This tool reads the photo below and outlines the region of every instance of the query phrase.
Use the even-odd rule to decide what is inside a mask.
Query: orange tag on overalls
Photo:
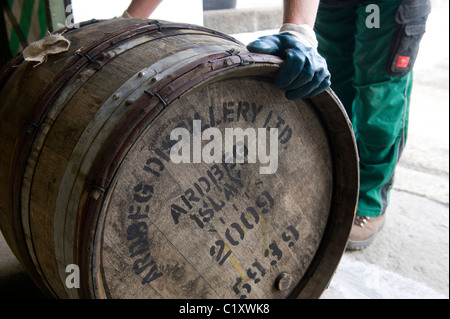
[[[397,62],[396,67],[399,68],[407,68],[410,60],[410,57],[406,56],[399,56]]]

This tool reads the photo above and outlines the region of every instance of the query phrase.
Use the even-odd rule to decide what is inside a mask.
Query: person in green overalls
[[[362,249],[369,245],[383,225],[387,206],[389,202],[389,193],[393,184],[395,169],[406,143],[408,130],[408,118],[413,77],[412,71],[418,52],[421,39],[425,31],[426,21],[431,9],[430,0],[403,0],[339,1],[327,0],[320,3],[315,28],[319,44],[318,50],[326,59],[333,78],[332,87],[341,100],[353,125],[360,159],[360,185],[359,200],[354,224],[347,247],[349,249]]]

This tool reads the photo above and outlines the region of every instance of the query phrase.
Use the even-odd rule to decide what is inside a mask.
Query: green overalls
[[[389,199],[389,193],[393,183],[395,167],[404,148],[407,137],[409,108],[412,85],[412,69],[417,53],[420,41],[425,30],[425,24],[430,8],[430,0],[385,0],[359,1],[360,4],[345,5],[346,1],[330,1],[334,4],[320,3],[315,29],[319,43],[319,52],[327,61],[332,77],[332,88],[342,101],[353,125],[360,158],[360,191],[357,215],[376,217],[384,215]]]

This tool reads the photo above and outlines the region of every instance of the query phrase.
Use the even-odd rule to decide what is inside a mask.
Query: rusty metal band
[[[16,146],[11,174],[10,197],[12,220],[12,229],[14,230],[15,240],[26,268],[30,271],[30,276],[47,296],[55,296],[50,287],[39,274],[36,269],[28,250],[22,225],[20,201],[23,180],[23,176],[31,147],[38,131],[38,129],[52,105],[67,83],[71,81],[75,75],[97,58],[106,50],[116,45],[127,41],[132,38],[151,32],[158,32],[164,29],[186,29],[190,30],[194,29],[200,31],[209,32],[209,30],[201,27],[194,28],[191,26],[183,24],[162,24],[158,22],[148,22],[124,29],[119,32],[109,35],[93,44],[89,47],[78,53],[78,57],[71,60],[55,77],[48,87],[44,89],[44,94],[35,105],[30,119],[24,123]],[[8,67],[0,79],[0,84],[8,79],[11,75],[15,68],[23,62],[23,58],[19,55]],[[236,42],[233,38],[220,34],[218,35]]]
[[[116,127],[120,127],[104,144],[99,156],[95,160],[87,177],[87,181],[85,185],[85,193],[89,194],[93,190],[100,191],[100,196],[96,198],[87,198],[77,221],[77,226],[79,237],[75,240],[81,248],[76,259],[80,268],[82,287],[93,287],[89,273],[90,269],[89,261],[93,249],[92,245],[96,226],[104,199],[112,181],[124,158],[136,140],[150,123],[166,108],[188,90],[222,73],[245,67],[269,65],[276,70],[283,61],[279,58],[272,56],[248,53],[243,54],[226,52],[210,55],[188,64],[162,79],[151,90],[147,90],[129,106],[131,111],[119,121]],[[87,289],[81,289],[82,298],[94,298]]]

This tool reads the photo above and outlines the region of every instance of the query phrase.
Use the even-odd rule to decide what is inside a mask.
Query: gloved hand
[[[331,84],[331,77],[325,60],[317,51],[317,42],[314,31],[308,25],[302,25],[284,24],[277,35],[264,36],[248,44],[247,48],[250,52],[261,53],[276,55],[284,59],[285,61],[275,79],[276,86],[286,90],[286,97],[292,100],[311,97],[320,93],[327,89]]]

